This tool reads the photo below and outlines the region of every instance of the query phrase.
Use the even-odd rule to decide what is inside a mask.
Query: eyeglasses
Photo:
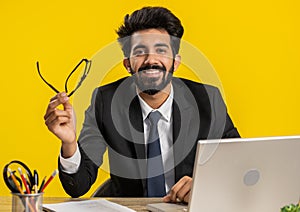
[[[82,75],[80,80],[74,90],[71,91],[68,95],[68,97],[72,96],[76,90],[80,87],[82,83],[85,79],[89,72],[91,67],[91,60],[83,59],[75,66],[75,67],[68,76],[65,82],[65,92],[68,93],[68,81],[69,79],[72,75],[84,61],[85,63],[85,65],[83,75]],[[37,60],[37,67],[38,73],[40,77],[51,89],[57,93],[59,93],[59,90],[54,87],[54,86],[47,82],[43,76],[41,74],[39,66],[39,62]]]

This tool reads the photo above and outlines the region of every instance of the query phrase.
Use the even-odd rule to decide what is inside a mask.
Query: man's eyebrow
[[[164,47],[169,48],[169,45],[165,43],[157,43],[153,46],[156,47]],[[136,46],[132,49],[135,50],[141,48],[145,49],[146,47],[147,49],[147,46],[142,44],[140,44]]]
[[[156,46],[154,47],[165,47],[169,48],[169,45],[165,43],[158,43],[154,45]]]
[[[139,48],[146,48],[146,46],[141,44],[140,44],[136,46],[132,49],[135,50]]]

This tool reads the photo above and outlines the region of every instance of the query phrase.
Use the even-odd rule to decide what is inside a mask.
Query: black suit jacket
[[[111,192],[106,195],[113,196],[141,197],[147,195],[146,170],[146,160],[143,123],[141,109],[138,98],[136,95],[136,88],[132,77],[127,77],[117,81],[108,85],[100,87],[96,90],[95,107],[95,115],[97,126],[101,133],[108,148],[111,182]],[[175,169],[175,183],[184,176],[188,176],[192,177],[196,150],[196,144],[199,139],[213,139],[239,137],[239,133],[234,126],[227,112],[226,107],[217,88],[211,86],[193,82],[185,79],[173,78],[172,84],[174,90],[173,109],[173,149]],[[73,197],[77,197],[86,193],[94,182],[97,176],[98,165],[93,160],[97,147],[92,148],[94,144],[88,142],[82,143],[79,138],[79,146],[82,158],[78,172],[74,174],[67,174],[63,171],[59,171],[62,184],[66,192]]]

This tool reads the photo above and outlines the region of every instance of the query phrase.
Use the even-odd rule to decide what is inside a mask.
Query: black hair
[[[130,38],[132,34],[138,31],[148,29],[163,29],[167,31],[170,36],[172,49],[174,57],[178,53],[180,45],[180,40],[183,35],[184,29],[180,21],[171,11],[166,8],[162,7],[142,7],[144,8],[134,11],[131,15],[127,14],[124,18],[124,23],[119,28],[116,32],[119,36],[118,40],[122,47],[123,52],[125,57],[129,57],[130,53],[131,45],[131,40]]]

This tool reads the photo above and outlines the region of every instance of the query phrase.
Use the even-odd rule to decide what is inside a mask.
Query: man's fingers
[[[170,197],[173,202],[176,202],[178,195],[178,193],[182,187],[183,187],[186,182],[185,178],[184,177],[180,179],[172,188],[170,193]]]
[[[186,176],[182,178],[171,188],[171,189],[168,195],[165,196],[163,200],[166,202],[179,202],[183,201],[187,202],[189,199],[189,194],[192,184],[192,178],[187,176]]]
[[[73,110],[73,108],[69,101],[69,98],[65,92],[61,92],[63,93],[59,93],[51,99],[48,105],[46,112],[44,116],[45,124],[51,132],[57,136],[62,142],[64,145],[64,143],[71,144],[76,142],[76,132],[75,125],[76,127],[75,118],[75,114]]]
[[[56,110],[58,106],[62,104],[64,108],[64,110],[72,110],[72,105],[68,102],[69,98],[65,92],[61,92],[63,93],[58,93],[57,95],[53,97],[48,105],[46,112],[44,116],[44,120],[48,119],[48,117],[52,112]]]
[[[45,123],[47,126],[53,124],[53,121],[60,118],[61,117],[65,117],[69,122],[69,120],[71,117],[70,113],[66,111],[60,110],[56,110],[54,111],[48,115],[49,116],[45,119]]]
[[[164,198],[163,196],[163,201],[166,202],[171,202],[171,198],[169,194],[167,194]]]
[[[186,181],[186,182],[180,189],[177,193],[177,199],[178,197],[180,201],[184,201],[187,202],[186,199],[186,197],[190,191],[192,186],[192,181]]]
[[[184,202],[188,203],[190,198],[190,189],[187,194],[186,192],[186,194],[183,199]]]
[[[71,112],[73,108],[71,104],[68,100],[68,96],[67,99],[63,104],[64,110],[67,111]]]
[[[67,117],[57,117],[57,118],[53,120],[49,123],[48,122],[47,127],[55,133],[55,128],[56,128],[61,125],[63,124],[67,124],[69,122],[69,118]]]
[[[50,103],[51,102],[57,99],[57,95],[56,95],[50,99]]]

